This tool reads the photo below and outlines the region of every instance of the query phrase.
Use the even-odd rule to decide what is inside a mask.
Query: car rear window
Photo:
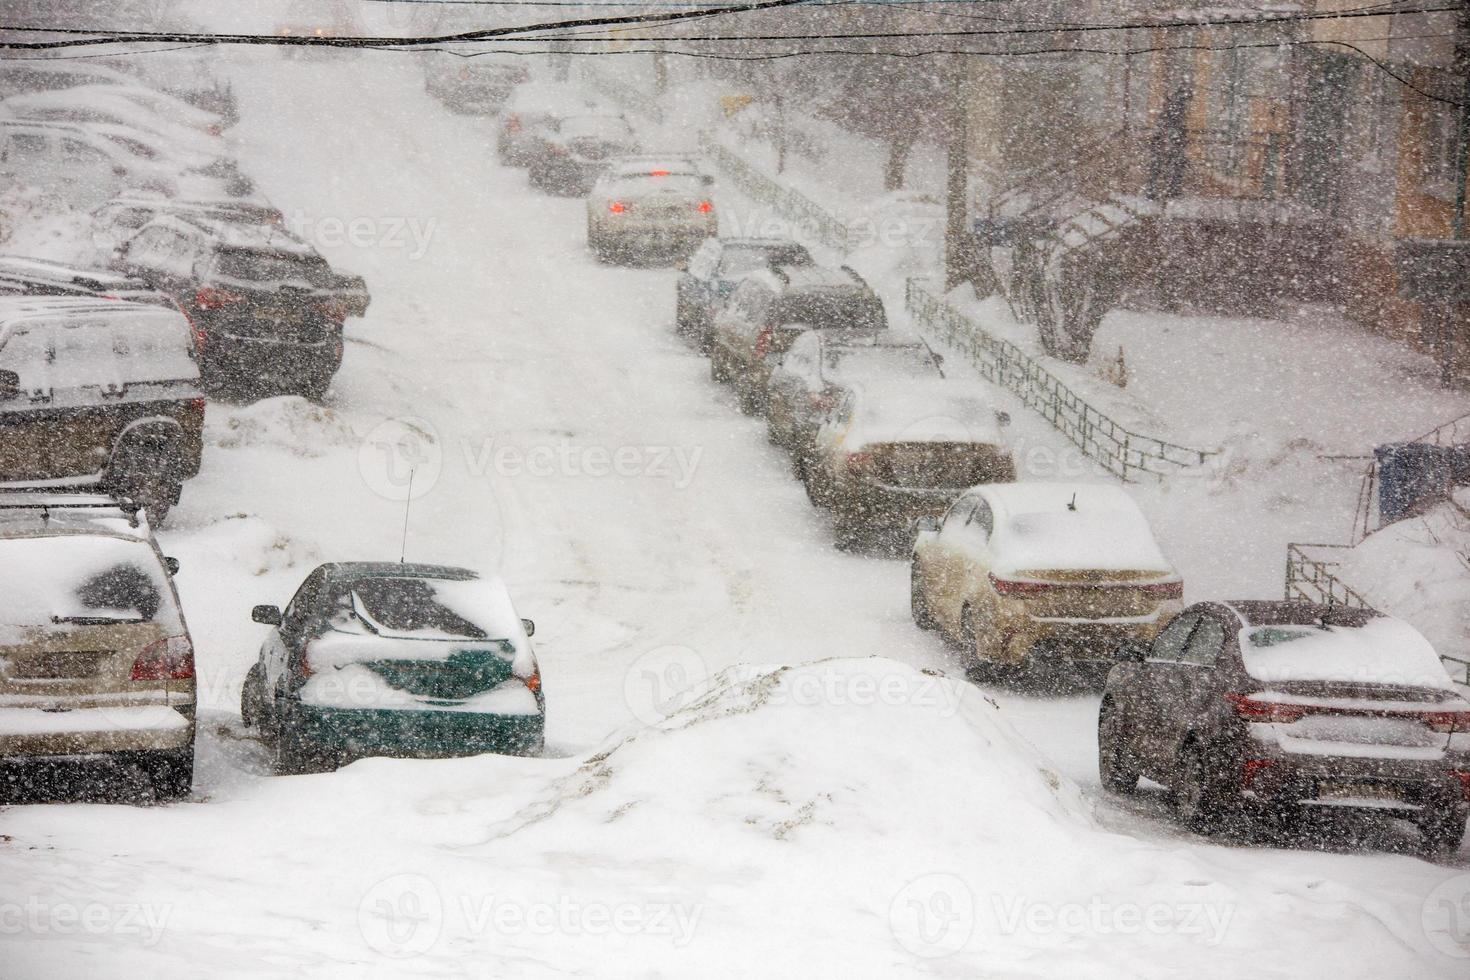
[[[340,631],[399,638],[453,640],[484,640],[513,638],[518,631],[518,624],[511,621],[502,599],[484,581],[392,576],[359,579],[345,587],[332,620],[332,627]]]
[[[941,375],[930,351],[921,347],[875,347],[858,349],[829,349],[827,355],[827,367],[836,370],[842,377],[856,380],[900,377],[935,378]]]
[[[876,297],[854,291],[803,293],[788,297],[781,301],[771,318],[777,322],[806,324],[815,329],[882,329],[885,325],[885,317],[881,302]]]
[[[1434,649],[1424,637],[1406,623],[1386,617],[1371,619],[1362,626],[1271,624],[1249,627],[1241,631],[1241,648],[1245,669],[1255,679],[1267,682],[1311,682],[1383,685],[1452,689],[1452,684]]]
[[[182,632],[182,622],[167,575],[153,548],[145,541],[103,535],[75,534],[38,537],[0,539],[0,641],[12,644],[25,642],[27,633],[37,629],[56,630],[119,622],[158,622],[174,633]]]
[[[250,249],[225,249],[218,253],[216,271],[220,276],[249,281],[292,281],[316,284],[326,270],[325,263],[316,256],[290,252]]]

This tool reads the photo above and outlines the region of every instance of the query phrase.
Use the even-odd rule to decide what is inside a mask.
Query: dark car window
[[[1150,659],[1160,661],[1177,662],[1183,651],[1193,629],[1199,618],[1198,614],[1184,613],[1175,618],[1154,640],[1150,654]]]
[[[1180,658],[1180,662],[1209,667],[1215,664],[1225,640],[1225,629],[1220,623],[1209,617],[1203,617],[1190,639]]]
[[[771,321],[786,323],[803,323],[818,329],[882,329],[886,323],[881,302],[876,297],[856,291],[801,293],[784,298],[772,313]]]
[[[216,255],[214,270],[217,275],[244,281],[315,283],[321,276],[326,264],[317,256],[291,252],[250,249],[221,249]]]
[[[325,575],[323,571],[319,569],[309,575],[304,581],[285,609],[281,629],[285,631],[299,631],[304,629],[318,611],[316,607]]]
[[[983,531],[987,539],[993,530],[993,514],[988,504],[982,499],[977,499],[976,506],[968,522]]]
[[[960,498],[951,507],[946,515],[942,526],[944,530],[950,531],[957,530],[965,525],[972,515],[976,502],[974,498]]]

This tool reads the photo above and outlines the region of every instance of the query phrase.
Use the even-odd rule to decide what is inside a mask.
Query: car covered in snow
[[[711,238],[702,243],[682,268],[676,287],[675,329],[682,335],[694,339],[701,350],[708,350],[712,322],[742,278],[753,272],[775,266],[796,266],[812,264],[812,259],[805,247],[790,239],[772,238]]]
[[[956,382],[894,379],[881,383],[857,383],[843,393],[817,429],[809,452],[796,459],[812,502],[831,509],[838,546],[847,546],[868,535],[912,535],[920,522],[941,515],[958,496],[978,484],[1008,482],[1016,477],[1012,455],[1001,434],[998,415],[990,401]]]
[[[33,187],[53,195],[72,207],[88,210],[127,188],[169,194],[178,193],[178,172],[142,158],[125,146],[78,125],[0,118],[0,191],[16,185]]]
[[[337,272],[308,243],[277,225],[218,219],[203,214],[168,214],[144,226],[125,246],[117,263],[123,270],[174,296],[189,316],[195,330],[202,378],[209,387],[254,397],[287,392],[320,399],[342,361],[344,320],[365,314],[370,299],[362,278]]]
[[[461,58],[444,55],[425,62],[425,89],[452,111],[460,113],[490,114],[500,110],[516,86],[528,80],[530,74],[523,65],[492,61],[489,57]]]
[[[1170,787],[1181,819],[1197,830],[1211,830],[1234,811],[1261,815],[1289,824],[1308,810],[1326,813],[1348,810],[1406,818],[1419,826],[1425,850],[1437,854],[1455,850],[1464,836],[1470,804],[1470,705],[1454,685],[1429,642],[1408,623],[1366,610],[1293,601],[1243,601],[1196,603],[1174,618],[1150,643],[1134,643],[1108,677],[1098,721],[1099,770],[1103,786],[1115,792],[1132,792],[1143,775]]]
[[[421,564],[359,562],[323,564],[308,576],[283,611],[272,605],[255,606],[253,620],[273,627],[242,687],[241,721],[261,732],[281,773],[328,768],[365,756],[448,757],[485,753],[536,754],[543,749],[545,705],[537,662],[530,640],[535,624],[518,617],[503,584],[465,569]]]
[[[139,279],[107,270],[82,267],[43,259],[0,254],[0,296],[16,295],[94,297],[125,300],[175,309],[180,309],[172,298]]]
[[[734,290],[724,308],[716,315],[710,330],[710,373],[713,380],[731,385],[737,393],[742,411],[753,414],[762,408],[771,371],[801,333],[818,329],[887,329],[887,320],[881,299],[857,273],[846,266],[836,269],[816,265],[774,266],[749,274]]]
[[[92,211],[93,243],[113,261],[117,260],[123,247],[147,224],[162,216],[172,214],[187,217],[199,217],[221,222],[254,225],[264,224],[285,227],[285,216],[266,199],[257,195],[245,197],[185,198],[125,194],[111,199]]]
[[[935,629],[959,645],[966,670],[982,677],[1004,677],[1022,673],[1039,659],[1054,659],[1083,668],[1112,665],[1120,646],[1129,641],[1148,642],[1182,607],[1183,581],[1160,549],[1141,509],[1121,486],[1098,483],[1049,483],[1040,481],[978,486],[959,497],[938,522],[924,522],[913,546],[911,561],[911,609],[920,628]]]
[[[205,406],[190,323],[172,303],[54,294],[50,295],[0,295],[0,482],[13,485],[99,487],[127,496],[147,509],[150,521],[157,527],[179,498],[183,482],[200,471]],[[0,293],[6,279],[0,271]]]
[[[161,553],[146,522],[133,509],[107,497],[46,492],[0,491],[0,767],[42,765],[69,770],[115,770],[119,765],[142,773],[157,800],[179,799],[189,794],[193,775],[196,695],[193,647],[171,576],[178,564]]]
[[[586,201],[588,246],[600,260],[686,259],[702,242],[718,234],[718,214],[710,190],[714,180],[685,161],[668,161],[656,158],[614,162],[613,170],[597,179]]]
[[[596,180],[616,158],[638,153],[638,141],[626,119],[619,115],[593,114],[570,117],[565,119],[555,134],[548,134],[528,166],[528,178],[531,185],[545,192],[565,196],[585,196],[591,191]]]
[[[565,119],[585,115],[599,109],[599,100],[573,85],[553,82],[530,81],[515,88],[502,110],[496,141],[497,158],[501,164],[513,167],[527,167],[544,146],[544,141],[556,135]]]
[[[942,359],[920,336],[893,330],[828,329],[810,331],[797,338],[768,378],[766,398],[766,418],[771,441],[790,450],[798,460],[808,454],[822,422],[855,382],[912,379],[919,381],[943,379]]]

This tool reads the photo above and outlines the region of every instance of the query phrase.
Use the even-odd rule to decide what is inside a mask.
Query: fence
[[[847,225],[805,196],[784,186],[754,167],[737,154],[721,144],[707,131],[700,136],[701,150],[730,181],[755,202],[771,207],[792,223],[803,236],[812,238],[844,254],[850,251],[852,236]]]
[[[1347,550],[1349,545],[1302,544],[1292,543],[1287,545],[1285,584],[1285,598],[1289,600],[1301,600],[1373,610],[1373,606],[1360,594],[1335,574],[1332,570],[1338,563],[1312,557],[1304,549]],[[1440,657],[1456,683],[1470,687],[1470,656],[1455,656],[1440,651]]]
[[[1091,406],[1017,346],[992,335],[927,288],[921,279],[908,279],[906,289],[906,307],[916,321],[936,331],[948,343],[967,354],[985,379],[1018,395],[1026,406],[1036,411],[1089,457],[1126,482],[1144,475],[1160,478],[1189,467],[1202,465],[1214,452],[1193,449],[1132,432]]]

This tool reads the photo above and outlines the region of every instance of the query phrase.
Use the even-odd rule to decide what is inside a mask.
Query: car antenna
[[[399,563],[404,564],[406,555],[406,545],[409,523],[409,518],[412,499],[412,487],[416,469],[410,470],[407,492],[405,502],[405,514],[401,542]]]
[[[1067,510],[1075,512],[1077,510],[1076,501],[1076,493],[1075,490],[1067,506]]]

